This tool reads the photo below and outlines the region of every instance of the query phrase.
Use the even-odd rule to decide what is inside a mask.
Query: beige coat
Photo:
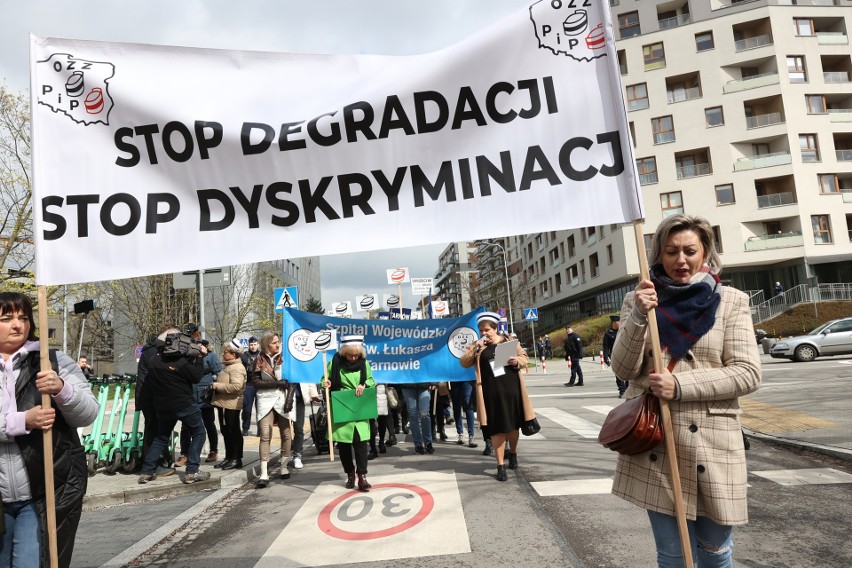
[[[693,360],[679,360],[673,371],[679,387],[679,399],[669,402],[687,519],[705,516],[720,524],[737,525],[747,523],[747,475],[738,398],[758,390],[760,382],[761,369],[747,297],[740,291],[723,286],[714,326],[692,347]],[[633,456],[619,455],[612,493],[643,508],[671,515],[675,514],[664,442],[656,449]],[[633,292],[625,297],[621,315],[621,324],[612,353],[612,369],[617,377],[630,381],[627,398],[638,396],[648,388],[647,375],[653,367],[647,323],[633,308]],[[668,351],[663,352],[664,366],[669,364]]]
[[[223,409],[240,410],[243,408],[243,394],[245,390],[246,382],[246,370],[240,359],[238,358],[228,361],[222,361],[223,367],[222,371],[216,376],[217,390],[213,393],[212,405]]]

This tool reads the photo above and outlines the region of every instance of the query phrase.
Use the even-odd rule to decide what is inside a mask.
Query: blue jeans
[[[457,432],[460,436],[464,434],[462,415],[464,413],[467,423],[468,438],[475,437],[475,410],[473,406],[473,401],[474,381],[451,382],[451,396],[453,409]]]
[[[206,440],[206,434],[200,408],[193,404],[174,413],[158,413],[158,432],[145,457],[142,469],[142,474],[151,474],[155,472],[156,462],[162,451],[167,446],[177,421],[182,421],[182,429],[188,429],[191,441],[188,449],[182,448],[182,452],[186,451],[187,460],[186,473],[192,473],[197,472],[199,468],[201,451]]]
[[[732,527],[718,524],[706,517],[699,516],[695,521],[687,520],[693,559],[698,568],[733,568],[733,551]],[[648,510],[657,550],[657,559],[659,568],[682,568],[684,564],[676,517]]]
[[[402,391],[406,401],[412,437],[415,445],[432,444],[430,410],[431,397],[428,388],[409,388],[403,387]]]
[[[0,568],[40,568],[40,556],[41,536],[38,523],[38,516],[32,500],[26,500],[9,503],[3,503],[6,531],[2,538],[2,544],[0,544]]]

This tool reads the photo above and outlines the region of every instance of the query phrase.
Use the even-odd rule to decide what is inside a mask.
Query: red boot
[[[366,478],[366,474],[358,474],[358,489],[363,492],[369,491],[372,486],[368,482]]]
[[[355,479],[356,475],[354,471],[348,473],[348,477],[345,486],[347,489],[351,489],[355,487]]]

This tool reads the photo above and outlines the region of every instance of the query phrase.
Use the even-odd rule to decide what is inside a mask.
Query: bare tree
[[[34,257],[32,226],[32,200],[30,170],[31,158],[29,106],[26,96],[10,93],[4,85],[0,85],[0,214],[0,280],[4,288],[14,288],[32,292],[33,277],[32,273]]]

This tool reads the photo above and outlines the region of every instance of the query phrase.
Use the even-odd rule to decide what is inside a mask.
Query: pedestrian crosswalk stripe
[[[605,406],[601,405],[602,406],[584,406],[583,408],[602,415],[606,416],[615,407],[610,405]]]
[[[568,479],[552,481],[538,482],[532,482],[531,485],[538,494],[543,497],[555,496],[578,495],[609,494],[611,491],[613,478],[602,478],[600,479]]]
[[[600,426],[584,419],[556,408],[541,408],[536,410],[536,414],[542,416],[577,434],[582,437],[596,439],[600,430]]]
[[[809,485],[852,483],[852,474],[830,468],[816,468],[814,469],[794,469],[759,471],[751,471],[750,473],[769,480],[784,486]]]

